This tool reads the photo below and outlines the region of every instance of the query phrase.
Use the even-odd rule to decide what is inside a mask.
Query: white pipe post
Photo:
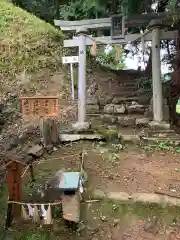
[[[70,63],[70,67],[71,77],[71,82],[72,96],[72,97],[73,102],[75,98],[74,89],[74,74],[73,67],[73,63]]]
[[[163,120],[163,96],[162,91],[161,72],[161,68],[160,49],[160,29],[157,27],[152,30],[152,73],[153,91],[153,113],[154,121],[159,122]]]
[[[79,70],[78,87],[78,121],[80,124],[84,124],[86,119],[86,37],[82,34],[81,36],[81,32],[85,32],[87,30],[83,29],[83,31],[79,31],[80,36],[79,37]]]

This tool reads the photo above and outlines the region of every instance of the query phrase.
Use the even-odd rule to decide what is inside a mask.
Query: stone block
[[[123,135],[119,134],[119,137],[123,144],[124,143],[130,143],[139,144],[140,142],[140,137],[137,135]]]
[[[114,112],[114,104],[107,104],[104,108],[104,113],[111,114],[115,113]]]
[[[163,122],[152,121],[151,122],[150,121],[148,125],[151,129],[156,130],[156,129],[159,130],[166,129],[170,129],[170,124],[166,122],[161,121]]]
[[[117,117],[113,115],[107,114],[103,114],[105,115],[101,115],[101,120],[105,123],[115,124],[117,121]]]
[[[148,119],[150,118],[144,118],[146,117],[142,118],[137,118],[136,121],[136,125],[139,126],[147,126],[150,120]]]
[[[127,117],[121,116],[120,117],[119,115],[118,120],[119,125],[126,127],[131,126],[135,126],[136,120],[136,118],[131,116],[125,116]]]
[[[126,109],[124,105],[125,104],[120,104],[122,105],[114,105],[114,113],[118,114],[122,114],[125,113]]]
[[[139,104],[135,102],[134,101],[131,105],[127,106],[127,110],[129,114],[134,113],[138,113],[136,114],[140,113],[144,113],[145,109],[144,106]]]

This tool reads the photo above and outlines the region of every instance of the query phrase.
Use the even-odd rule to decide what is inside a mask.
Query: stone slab
[[[133,202],[148,203],[153,203],[161,205],[167,205],[176,206],[180,206],[180,199],[175,197],[170,197],[165,195],[161,195],[152,193],[134,193],[130,194],[125,192],[104,192],[100,190],[96,191],[96,189],[93,193],[93,198],[100,199],[106,199],[120,201],[125,201],[129,202],[129,201]]]
[[[163,122],[152,121],[150,122],[149,122],[148,126],[152,129],[170,129],[170,124],[166,122],[161,121]]]
[[[104,136],[103,136],[99,134],[60,134],[59,137],[60,141],[63,142],[71,142],[81,140],[104,140]]]

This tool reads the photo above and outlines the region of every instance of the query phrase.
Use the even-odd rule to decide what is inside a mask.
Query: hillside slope
[[[0,101],[4,100],[13,99],[18,104],[18,99],[20,95],[30,95],[41,94],[48,95],[50,94],[57,95],[62,99],[68,99],[69,95],[69,85],[66,77],[67,73],[62,68],[61,58],[62,56],[62,46],[63,36],[61,32],[52,26],[23,10],[11,4],[4,0],[0,0],[0,5]]]

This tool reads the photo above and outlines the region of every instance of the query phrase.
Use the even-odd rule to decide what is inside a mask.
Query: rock
[[[127,117],[121,116],[119,116],[118,119],[118,123],[122,126],[126,127],[130,126],[134,126],[136,121],[136,118],[131,116],[130,117],[126,116]]]
[[[137,135],[121,135],[120,133],[118,137],[121,139],[122,144],[123,143],[126,143],[124,142],[129,143],[139,144],[140,142],[140,137]]]
[[[148,119],[150,118],[137,118],[136,121],[136,125],[139,126],[147,126],[150,120]]]
[[[126,109],[124,105],[125,104],[120,104],[122,105],[114,105],[114,113],[118,113],[116,114],[121,113],[125,113]]]
[[[104,108],[104,113],[113,114],[114,112],[114,104],[107,104]]]
[[[176,147],[179,146],[180,146],[180,141],[175,141],[174,144]]]
[[[115,150],[119,151],[124,149],[124,146],[122,144],[116,143],[118,144],[112,144],[112,146]]]
[[[112,130],[116,130],[117,132],[117,126],[115,125],[109,125],[108,124],[107,129]]]
[[[31,147],[28,151],[28,155],[32,156],[33,158],[37,158],[41,157],[44,153],[44,147],[39,145],[35,145]]]
[[[105,115],[101,115],[101,120],[105,123],[115,124],[117,120],[117,117],[113,115],[103,114]]]
[[[129,106],[127,106],[127,110],[129,114],[134,113],[144,113],[145,110],[143,105],[141,105],[135,102],[131,102],[133,103]]]
[[[96,91],[99,89],[99,85],[95,82],[93,83],[89,86],[89,87],[87,91],[87,96],[91,98],[93,96],[95,96]]]

